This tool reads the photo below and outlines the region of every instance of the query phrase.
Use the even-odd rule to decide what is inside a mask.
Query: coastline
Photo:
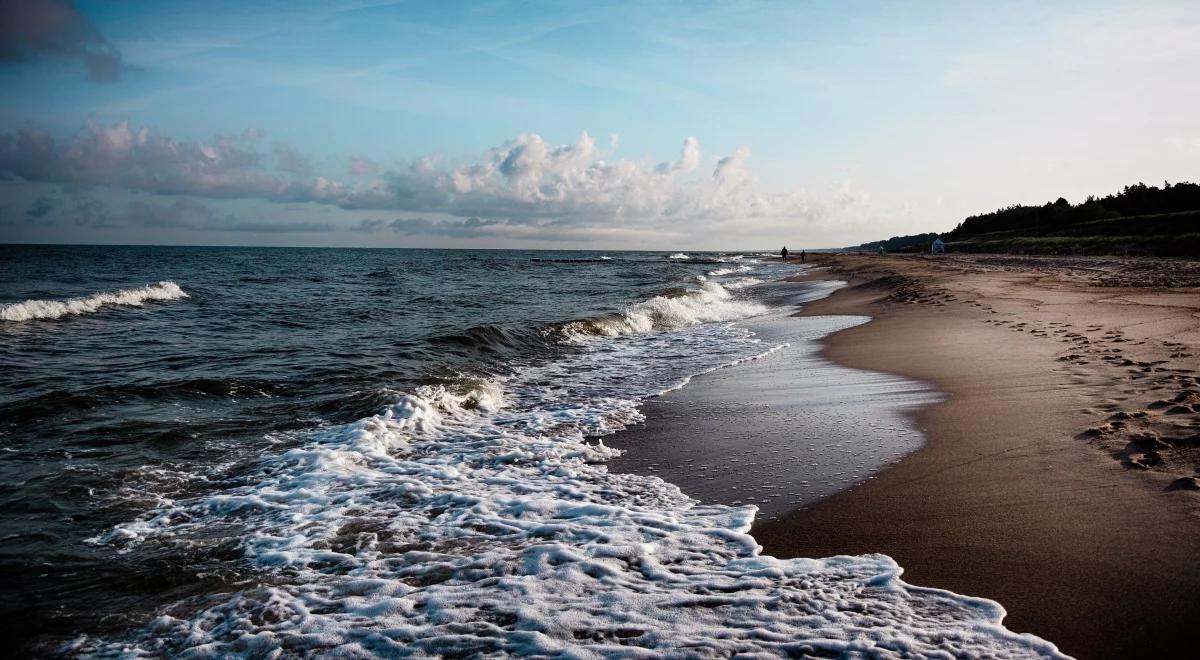
[[[1184,348],[1196,345],[1195,288],[1130,287],[1125,270],[1049,261],[1029,263],[813,255],[850,286],[804,306],[800,316],[869,315],[873,321],[827,336],[820,355],[838,364],[930,383],[948,398],[910,413],[926,444],[853,488],[755,525],[754,534],[766,554],[782,558],[878,552],[892,556],[904,568],[906,582],[996,600],[1008,610],[1007,628],[1040,635],[1076,657],[1184,656],[1194,652],[1192,625],[1200,611],[1200,524],[1195,493],[1173,488],[1196,461],[1187,442],[1149,453],[1129,438],[1153,431],[1172,441],[1164,425],[1186,430],[1196,421],[1192,415],[1163,416],[1151,402],[1195,389],[1195,360]],[[660,444],[656,461],[684,466],[691,450],[681,442]],[[677,484],[691,493],[704,478],[685,473]],[[635,431],[617,444],[640,454]],[[829,279],[829,269],[796,279]]]
[[[685,386],[642,402],[643,422],[604,440],[607,445],[627,451],[607,463],[611,471],[654,475],[676,485],[698,501],[734,506],[753,505],[758,508],[754,524],[774,519],[865,481],[921,446],[921,435],[911,422],[913,412],[939,398],[926,384],[882,373],[840,366],[820,356],[822,337],[869,322],[869,317],[848,315],[794,319],[784,310],[741,324],[772,348],[760,357],[696,376]]]

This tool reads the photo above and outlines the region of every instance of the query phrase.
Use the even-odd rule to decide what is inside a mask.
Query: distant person
[[[801,263],[804,263],[806,259],[806,251],[802,250],[800,254]]]
[[[781,251],[781,257],[783,261],[787,261],[788,257],[788,251],[785,245]]]

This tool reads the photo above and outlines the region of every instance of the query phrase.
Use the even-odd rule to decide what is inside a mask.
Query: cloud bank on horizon
[[[727,223],[753,223],[761,230],[796,221],[817,222],[830,211],[825,204],[797,193],[767,193],[747,168],[752,151],[743,146],[716,160],[711,170],[696,174],[703,160],[699,139],[686,137],[675,160],[656,163],[607,158],[586,131],[572,144],[550,145],[537,134],[523,134],[470,159],[451,162],[436,156],[423,156],[385,168],[361,155],[348,156],[341,176],[314,175],[311,159],[286,143],[276,142],[264,150],[264,132],[253,129],[204,141],[176,139],[147,127],[135,127],[126,121],[105,125],[89,118],[78,132],[64,139],[33,123],[0,134],[0,176],[10,181],[59,185],[78,198],[80,189],[96,187],[175,199],[169,202],[130,201],[121,224],[112,211],[91,206],[83,209],[62,199],[64,195],[36,197],[24,213],[30,220],[43,222],[58,209],[75,218],[75,227],[171,228],[205,232],[326,233],[340,229],[331,222],[243,222],[231,215],[223,216],[196,200],[249,200],[279,204],[307,204],[361,212],[398,212],[406,215],[389,221],[372,217],[339,227],[360,234],[384,232],[450,238],[483,238],[586,242],[609,235],[670,237],[683,227],[689,232],[714,230]],[[827,198],[843,210],[863,200],[844,190]]]
[[[252,3],[109,3],[57,0],[2,0],[0,4],[0,85],[13,92],[0,106],[0,242],[160,243],[702,249],[845,245],[905,233],[950,228],[965,215],[1013,203],[1106,193],[1138,180],[1195,179],[1200,169],[1200,90],[1193,74],[1200,62],[1200,9],[1189,3],[1103,1],[1053,7],[1017,0],[982,6],[868,4],[851,8],[727,3],[708,7],[618,2],[573,7],[558,4],[297,2],[266,9]]]

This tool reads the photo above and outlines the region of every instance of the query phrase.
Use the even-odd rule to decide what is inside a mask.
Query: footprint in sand
[[[1166,488],[1166,490],[1171,491],[1181,490],[1192,491],[1200,490],[1200,478],[1193,476],[1181,477],[1171,482]]]

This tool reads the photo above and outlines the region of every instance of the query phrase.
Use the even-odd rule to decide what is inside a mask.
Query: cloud
[[[688,137],[685,141],[680,154],[680,158],[672,164],[660,163],[656,169],[659,173],[678,172],[688,172],[694,170],[700,164],[701,154],[699,141],[694,137]]]
[[[41,218],[54,210],[55,206],[54,200],[48,197],[44,196],[36,199],[26,212],[26,215],[31,218]]]
[[[78,198],[70,214],[74,217],[75,225],[79,227],[90,227],[96,229],[111,229],[120,227],[121,225],[112,221],[107,206],[97,200]]]
[[[333,231],[332,224],[302,221],[294,222],[244,221],[231,214],[223,215],[208,206],[188,198],[179,198],[168,204],[162,204],[137,200],[128,205],[127,215],[134,225],[146,228],[200,231],[263,233],[323,233]]]
[[[554,146],[535,133],[526,133],[473,157],[454,160],[429,155],[385,169],[363,155],[349,158],[346,179],[314,173],[313,160],[284,143],[275,143],[269,155],[259,150],[260,131],[202,141],[177,140],[147,127],[133,128],[127,121],[104,125],[89,119],[75,135],[60,141],[33,123],[0,135],[0,178],[101,186],[126,190],[212,199],[254,199],[289,204],[312,204],[351,210],[386,211],[433,216],[443,219],[389,222],[391,231],[445,236],[518,235],[570,236],[565,227],[692,235],[734,223],[746,229],[794,228],[797,223],[816,224],[862,212],[861,196],[849,196],[836,190],[814,195],[800,191],[772,192],[763,189],[750,169],[751,151],[744,146],[719,159],[707,175],[698,171],[703,161],[700,141],[691,136],[683,140],[677,160],[658,163],[621,159],[609,160],[586,131],[573,143]],[[164,223],[171,217],[187,217],[182,225],[232,229],[236,222],[201,222],[182,207],[141,218]],[[288,231],[324,231],[324,225],[285,222]],[[365,220],[353,231],[380,231],[382,226]]]
[[[334,231],[334,226],[328,223],[305,222],[239,222],[227,225],[220,228],[225,231],[264,233],[324,233]]]
[[[164,194],[186,194],[219,198],[273,198],[281,196],[291,178],[266,169],[263,155],[256,149],[257,133],[247,131],[239,136],[219,136],[208,142],[176,140],[145,127],[134,130],[127,121],[103,125],[89,118],[77,134],[60,142],[38,125],[28,124],[13,132],[0,134],[0,176],[38,181],[105,186]],[[299,161],[284,157],[286,164],[293,169],[300,166]]]
[[[281,172],[301,177],[308,177],[313,173],[310,159],[285,143],[278,142],[273,146],[276,158],[276,169]]]
[[[508,220],[492,220],[477,218],[438,220],[418,217],[414,218],[399,218],[389,221],[382,219],[367,219],[350,228],[355,231],[374,233],[386,231],[408,237],[420,236],[459,239],[486,239],[490,241],[538,241],[583,243],[602,240],[626,240],[632,243],[663,242],[676,242],[687,237],[683,234],[648,228],[578,225],[552,221],[524,222]]]
[[[524,134],[469,161],[448,166],[429,156],[383,173],[378,180],[353,185],[318,177],[302,194],[303,199],[353,209],[386,209],[444,214],[461,217],[570,220],[583,223],[666,222],[686,216],[692,219],[732,219],[763,211],[763,205],[749,206],[723,188],[742,186],[751,180],[747,171],[733,178],[734,165],[727,163],[721,176],[695,181],[684,176],[699,166],[701,154],[700,142],[693,137],[685,140],[678,160],[652,166],[629,160],[606,161],[597,151],[591,137],[584,132],[574,144],[552,146],[535,134]],[[741,167],[750,154],[744,149],[733,156]]]
[[[375,233],[387,231],[405,236],[444,236],[448,238],[473,239],[488,236],[495,238],[515,238],[521,234],[530,234],[530,229],[537,229],[539,224],[531,223],[512,222],[504,220],[483,220],[477,217],[469,217],[465,220],[433,220],[423,217],[401,217],[391,221],[369,218],[361,221],[352,228],[353,232]],[[544,240],[554,240],[552,233],[539,232],[537,238]]]
[[[363,219],[357,224],[350,227],[349,229],[356,232],[371,233],[377,232],[386,227],[388,223],[383,219]]]
[[[348,160],[347,171],[350,176],[360,177],[363,176],[372,176],[378,173],[379,168],[377,163],[365,156],[357,155],[351,156]]]
[[[719,161],[709,178],[688,176],[702,162],[700,141],[691,136],[683,142],[678,160],[653,165],[631,160],[606,160],[586,132],[574,144],[551,145],[535,134],[524,134],[465,162],[445,163],[436,157],[421,158],[381,173],[377,179],[352,183],[319,177],[307,184],[288,189],[297,200],[328,204],[348,209],[389,210],[520,221],[547,220],[613,226],[638,226],[743,220],[760,217],[802,219],[812,213],[817,206],[792,194],[770,194],[761,190],[748,168],[750,150],[743,147]]]
[[[478,218],[471,218],[465,221],[457,220],[447,220],[437,221],[419,217],[417,218],[398,218],[390,221],[378,218],[364,219],[349,228],[353,231],[367,233],[375,233],[386,231],[408,236],[417,235],[444,236],[473,237],[481,235],[478,230],[482,225]],[[501,224],[501,221],[494,221],[487,224]]]
[[[135,225],[147,228],[196,230],[213,228],[220,223],[215,211],[209,207],[188,198],[179,198],[169,204],[159,204],[142,201],[129,202],[127,216]],[[231,217],[228,222],[234,222]]]
[[[53,192],[36,197],[23,214],[26,223],[44,226],[58,226],[62,220],[69,220],[77,227],[110,228],[117,226],[111,222],[107,207],[101,201],[83,196],[80,191]]]
[[[90,79],[99,82],[114,82],[120,78],[124,65],[120,51],[103,36],[100,31],[69,2],[62,0],[4,0],[0,5],[0,61],[16,62],[38,55],[53,55],[77,59],[83,64]]]
[[[476,216],[460,221],[434,221],[423,218],[397,219],[388,224],[387,228],[394,232],[404,235],[427,235],[470,238],[497,234],[496,228],[506,227],[511,223],[501,220],[482,220]]]
[[[734,153],[719,160],[713,173],[713,178],[722,183],[736,185],[744,184],[751,178],[747,165],[751,152],[749,148],[743,146],[736,149]]]

